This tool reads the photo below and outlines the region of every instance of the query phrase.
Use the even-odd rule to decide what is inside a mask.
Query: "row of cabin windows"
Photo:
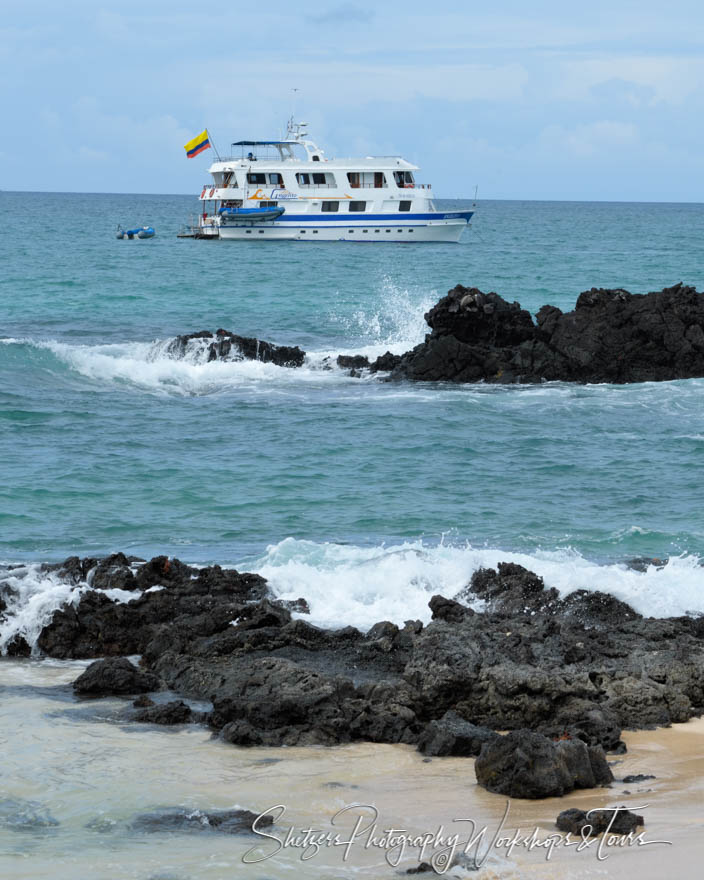
[[[386,176],[383,172],[347,172],[347,179],[351,188],[387,188]],[[299,187],[336,186],[335,176],[329,172],[300,172],[295,175]],[[282,174],[277,172],[268,173],[258,172],[249,172],[247,176],[247,183],[262,186],[268,185],[280,187],[284,186]],[[406,188],[415,186],[412,173],[407,171],[394,171],[394,179],[398,188]],[[237,181],[232,171],[223,172],[222,187],[237,186]]]
[[[366,211],[367,202],[363,201],[348,201],[348,212],[362,212]],[[321,208],[322,212],[339,212],[340,201],[323,201]],[[398,211],[402,212],[411,211],[411,200],[403,200],[398,203]]]

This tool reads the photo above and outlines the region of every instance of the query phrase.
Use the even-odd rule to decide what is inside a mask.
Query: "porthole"
[[[319,231],[317,230],[313,230],[313,234],[318,234]]]
[[[391,230],[389,229],[387,229],[385,230],[387,234],[391,232]]]
[[[305,234],[306,232],[306,230],[301,230],[301,234]]]
[[[350,233],[348,234],[353,234],[355,230],[351,229],[347,231]]]
[[[252,232],[252,230],[246,230],[246,234],[251,234]]]
[[[264,230],[258,230],[259,235],[260,234],[264,234]]]
[[[363,229],[363,231],[362,229],[363,233],[368,233],[368,229]]]
[[[380,229],[375,229],[374,231],[375,233],[379,233],[380,231]]]

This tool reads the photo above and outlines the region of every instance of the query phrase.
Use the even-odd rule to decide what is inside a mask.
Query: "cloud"
[[[579,59],[562,63],[562,74],[555,82],[554,96],[562,98],[588,100],[594,88],[616,80],[627,81],[630,85],[652,90],[653,100],[680,106],[689,98],[704,91],[704,60],[700,57],[650,56],[633,56],[624,54],[616,57],[599,57]]]
[[[630,149],[638,142],[638,131],[635,125],[618,121],[603,120],[579,125],[571,129],[556,124],[545,127],[539,137],[539,146],[550,154],[564,153],[580,159],[611,155],[626,148]]]
[[[653,104],[655,100],[655,89],[648,85],[641,85],[619,77],[615,77],[591,87],[590,94],[601,103],[608,102],[612,104],[626,104],[634,108],[644,107]]]
[[[357,22],[363,23],[371,21],[374,16],[374,11],[360,7],[352,3],[344,3],[324,13],[316,15],[310,15],[306,16],[307,20],[313,23],[323,25],[332,25],[344,23]]]

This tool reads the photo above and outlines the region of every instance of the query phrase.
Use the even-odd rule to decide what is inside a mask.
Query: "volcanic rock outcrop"
[[[191,341],[196,340],[206,340],[209,361],[220,360],[256,360],[285,367],[301,367],[305,358],[305,352],[296,346],[282,346],[252,337],[243,337],[219,328],[214,334],[207,330],[179,336],[171,342],[167,350],[170,355],[176,357],[184,357]]]
[[[660,291],[635,295],[623,289],[592,289],[579,294],[574,311],[564,313],[554,306],[543,305],[535,319],[516,302],[510,303],[497,294],[457,285],[424,315],[431,330],[423,342],[402,356],[388,352],[371,362],[363,355],[339,355],[335,363],[357,377],[364,371],[389,373],[391,380],[504,383],[532,383],[555,380],[584,383],[625,383],[682,379],[704,376],[704,295],[681,283]],[[306,353],[298,347],[280,346],[220,329],[178,336],[165,349],[171,357],[184,357],[194,341],[203,340],[209,361],[252,359],[287,367],[301,367]]]
[[[431,329],[424,342],[402,356],[391,372],[392,378],[427,381],[510,383],[558,380],[584,383],[623,383],[691,378],[704,375],[704,295],[681,283],[661,291],[640,295],[620,289],[592,289],[579,295],[574,311],[566,313],[548,304],[539,310],[535,324],[529,313],[516,302],[510,304],[495,293],[483,293],[475,288],[455,287],[424,316]]]
[[[479,569],[457,597],[431,597],[432,622],[409,621],[402,627],[383,620],[364,633],[350,627],[327,631],[310,624],[272,597],[263,578],[214,566],[198,570],[162,555],[142,564],[115,556],[106,561],[72,559],[51,567],[53,574],[81,587],[80,601],[60,608],[42,631],[37,644],[48,656],[72,658],[142,654],[142,669],[153,676],[143,687],[167,688],[187,698],[213,704],[206,721],[227,741],[241,745],[335,744],[357,740],[414,744],[429,755],[473,755],[498,743],[493,731],[529,729],[555,742],[568,740],[610,751],[622,751],[621,730],[683,722],[704,710],[704,618],[645,619],[624,603],[602,592],[581,590],[563,598],[536,575],[516,564],[502,563],[495,569]],[[107,585],[130,582],[123,568],[129,568],[136,587],[132,600],[119,602],[87,584],[101,571]],[[148,708],[139,720],[165,723],[197,720],[178,702],[152,710]],[[100,693],[106,680],[131,669],[102,665],[91,671],[102,675],[92,693]],[[483,601],[484,611],[474,611],[465,604]],[[136,690],[131,682],[123,692]]]

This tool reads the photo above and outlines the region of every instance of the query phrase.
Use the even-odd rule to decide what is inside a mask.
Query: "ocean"
[[[546,302],[570,310],[580,292],[593,286],[647,292],[681,281],[704,289],[704,205],[481,201],[461,244],[228,243],[177,239],[176,232],[198,210],[197,200],[186,196],[1,193],[3,214],[0,345],[1,560],[10,564],[61,560],[71,554],[95,556],[120,550],[141,557],[167,553],[193,564],[219,563],[262,573],[281,596],[307,596],[316,622],[328,625],[428,617],[427,600],[434,591],[450,595],[466,584],[474,569],[506,559],[531,567],[562,592],[577,588],[607,589],[647,614],[664,615],[704,611],[704,531],[699,474],[704,456],[704,379],[631,385],[447,386],[392,384],[375,377],[353,378],[334,364],[337,353],[403,352],[424,339],[427,308],[457,283],[492,290],[534,312]],[[207,363],[203,355],[173,361],[163,350],[175,335],[219,327],[278,343],[300,345],[309,355],[302,370],[251,362]],[[117,223],[154,225],[158,235],[150,241],[118,241],[113,234]],[[667,565],[636,572],[623,564],[636,556],[668,559]]]
[[[143,558],[165,553],[195,565],[217,563],[263,574],[280,598],[306,597],[315,625],[369,627],[378,620],[430,619],[427,601],[433,594],[456,595],[479,567],[514,560],[537,572],[564,595],[578,588],[605,590],[653,617],[704,612],[704,527],[700,473],[704,459],[704,379],[631,385],[454,386],[387,382],[378,376],[356,378],[335,365],[336,354],[403,352],[424,339],[424,313],[456,283],[496,292],[534,312],[547,302],[569,311],[580,292],[593,286],[648,292],[682,281],[704,290],[704,205],[482,201],[462,243],[427,245],[193,241],[175,234],[199,209],[188,196],[31,193],[0,193],[2,216],[0,296],[0,563],[10,612],[0,624],[0,650],[19,632],[32,644],[54,610],[79,593],[40,566],[72,555],[99,556],[120,550]],[[304,828],[350,803],[374,804],[393,822],[425,830],[463,810],[495,824],[504,802],[466,780],[465,758],[425,764],[409,747],[360,744],[332,749],[240,749],[212,740],[204,727],[158,730],[125,722],[123,699],[76,704],[69,685],[87,663],[4,658],[0,663],[0,738],[5,772],[0,784],[0,873],[15,878],[176,880],[232,877],[283,878],[302,868],[298,851],[244,870],[242,860],[252,841],[134,833],[129,818],[142,811],[175,804],[192,811],[214,807],[292,805],[291,821]],[[300,370],[246,361],[208,363],[203,350],[175,360],[166,349],[175,335],[219,328],[307,350]],[[394,872],[380,852],[359,851],[347,864],[330,852],[307,863],[306,877],[389,877]],[[499,859],[483,877],[567,876],[541,859],[525,872]],[[622,876],[626,856],[618,856],[607,870],[594,859],[569,876]],[[154,240],[118,241],[116,224],[155,226]],[[651,741],[636,742],[628,771],[650,770]],[[519,814],[550,829],[557,809],[552,802]],[[661,877],[664,855],[650,863]]]

